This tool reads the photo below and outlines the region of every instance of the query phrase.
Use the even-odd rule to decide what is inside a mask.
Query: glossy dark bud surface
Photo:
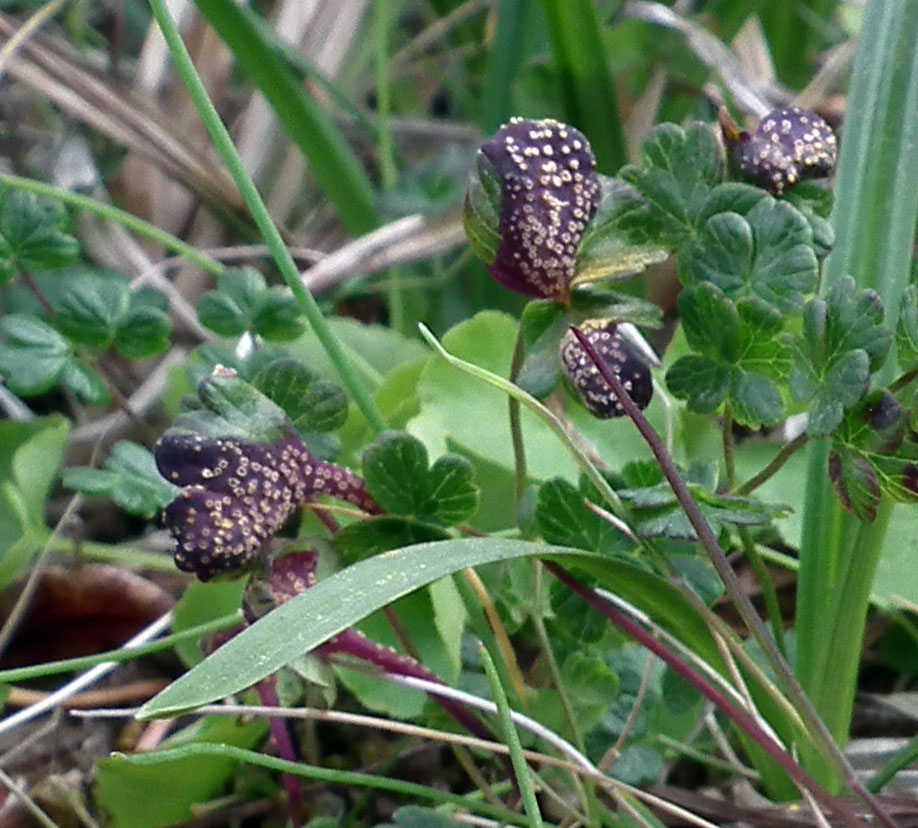
[[[739,163],[741,171],[758,182],[774,194],[779,195],[803,179],[829,176],[834,167],[837,155],[837,143],[835,133],[822,117],[813,112],[794,107],[786,107],[772,112],[765,116],[751,135],[742,132],[739,138]]]
[[[650,368],[637,354],[633,348],[618,332],[616,323],[610,320],[596,319],[581,323],[578,328],[590,343],[608,369],[616,374],[639,409],[645,409],[652,399],[653,386]],[[585,406],[596,417],[603,419],[623,416],[625,412],[619,400],[575,335],[569,329],[561,339],[560,354],[564,372]]]
[[[293,433],[277,443],[258,443],[232,438],[214,438],[185,433],[167,433],[155,444],[154,455],[158,469],[165,478],[183,487],[181,494],[164,509],[164,523],[178,543],[174,561],[179,569],[194,573],[203,581],[244,566],[259,554],[263,547],[280,529],[306,497],[312,459],[304,443]]]
[[[513,119],[481,146],[466,205],[466,224],[472,243],[491,236],[487,227],[475,233],[470,224],[490,215],[497,225],[492,250],[490,242],[476,245],[477,252],[485,258],[490,273],[505,287],[528,296],[559,301],[565,301],[574,272],[579,244],[598,206],[599,184],[593,155],[586,137],[576,129],[554,120],[531,120]],[[487,209],[476,211],[476,206],[493,197],[497,201]],[[479,181],[475,176],[486,178],[487,182]]]

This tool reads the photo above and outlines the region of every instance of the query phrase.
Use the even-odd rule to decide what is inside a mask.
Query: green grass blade
[[[0,670],[0,684],[9,684],[62,673],[79,671],[89,669],[101,663],[130,661],[152,653],[168,649],[184,641],[198,639],[206,635],[227,629],[242,622],[241,612],[236,612],[156,640],[144,645],[127,649],[123,648],[81,657],[77,657],[23,667]]]
[[[497,8],[497,22],[493,41],[490,47],[484,87],[480,122],[486,134],[491,134],[512,115],[512,86],[529,50],[528,39],[537,6],[529,0],[499,0]]]
[[[373,613],[419,588],[469,567],[524,558],[547,558],[586,572],[647,614],[719,670],[724,665],[706,623],[678,590],[664,579],[618,559],[544,544],[495,538],[475,538],[419,544],[380,554],[348,567],[273,610],[186,673],[142,708],[139,718],[165,717],[215,701],[251,686]]]
[[[907,282],[918,209],[918,47],[918,5],[912,0],[873,0],[868,4],[853,74],[836,185],[836,204],[832,219],[837,242],[826,268],[824,288],[845,274],[853,274],[861,287],[876,290],[886,306],[888,324],[894,326],[899,302]],[[843,745],[847,740],[866,611],[891,509],[886,505],[875,523],[866,526],[843,512],[827,479],[828,442],[821,441],[810,446],[803,527],[797,611],[797,673],[836,740]],[[827,785],[838,787],[838,778],[814,759],[809,769]]]
[[[527,826],[527,821],[523,817],[508,810],[480,800],[476,797],[456,794],[436,788],[405,781],[390,777],[320,767],[288,761],[230,745],[221,744],[197,743],[148,753],[129,756],[115,753],[109,761],[121,761],[133,765],[152,765],[205,756],[218,756],[284,773],[318,781],[348,787],[386,791],[406,797],[413,801],[418,799],[451,805],[507,824]]]
[[[509,751],[514,772],[527,815],[529,828],[543,828],[543,823],[529,768],[524,756],[518,732],[512,719],[510,707],[492,658],[484,646],[479,646],[479,654],[490,684],[493,696],[498,709],[498,715],[505,743]]]
[[[272,43],[265,38],[261,29],[252,25],[243,10],[230,0],[198,0],[196,5],[231,51],[245,75],[266,98],[292,140],[305,155],[323,191],[334,205],[343,224],[355,235],[367,232],[379,224],[374,188],[358,160],[342,135],[279,56]]]
[[[604,174],[612,174],[627,162],[627,149],[616,99],[615,91],[604,48],[599,12],[593,0],[543,0],[542,5],[550,37],[551,46],[561,83],[563,100],[567,108],[567,119],[574,125],[582,129],[589,139],[597,162],[597,169]]]
[[[110,204],[43,182],[0,172],[0,185],[31,192],[37,195],[55,200],[118,225],[161,246],[175,255],[182,256],[191,263],[214,275],[218,275],[224,271],[223,264],[201,252],[192,246],[156,226]]]
[[[837,10],[837,0],[771,0],[760,4],[759,15],[768,40],[772,58],[779,79],[793,88],[801,88],[812,76],[816,59],[827,39],[826,31],[829,27],[831,17]]]
[[[190,96],[204,123],[217,150],[233,178],[281,273],[347,390],[373,430],[380,432],[387,426],[372,397],[353,368],[338,340],[332,332],[312,294],[302,285],[298,270],[254,183],[246,170],[227,130],[211,101],[163,0],[151,0],[151,8]]]

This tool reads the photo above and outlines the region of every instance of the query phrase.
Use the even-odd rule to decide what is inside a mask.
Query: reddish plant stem
[[[627,392],[617,375],[607,367],[589,341],[576,327],[571,326],[572,332],[620,402],[622,407],[650,448],[675,495],[723,583],[727,592],[747,627],[761,647],[770,664],[780,678],[785,690],[806,722],[818,735],[846,776],[846,781],[863,799],[887,828],[896,828],[896,824],[877,799],[866,787],[834,740],[759,617],[750,600],[743,590],[717,539],[657,433]]]
[[[763,749],[787,774],[799,787],[806,790],[819,802],[853,828],[863,828],[863,824],[854,813],[844,806],[804,770],[781,745],[771,738],[750,715],[746,713],[709,681],[697,672],[642,627],[554,562],[543,561],[546,568],[561,582],[590,605],[609,619],[612,623],[666,663],[669,667],[705,696]]]
[[[280,758],[296,763],[299,759],[288,729],[286,720],[279,717],[269,717],[269,728]],[[302,791],[299,776],[284,773],[282,777],[283,785],[287,795],[289,815],[293,825],[301,824],[299,820],[302,802]],[[269,707],[279,707],[280,703],[276,691],[276,678],[272,677],[256,684],[256,689],[262,705]]]
[[[353,629],[347,629],[319,648],[319,652],[324,656],[339,654],[345,654],[369,663],[390,674],[413,677],[441,684],[442,680],[428,669],[411,658],[375,642]],[[482,738],[493,739],[495,735],[483,724],[479,718],[454,700],[438,696],[434,698],[452,717],[472,734]]]

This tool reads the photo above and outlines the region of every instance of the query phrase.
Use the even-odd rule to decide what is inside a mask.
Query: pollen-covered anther
[[[480,150],[496,172],[501,183],[499,225],[500,243],[495,259],[489,268],[493,276],[508,288],[530,296],[556,300],[564,300],[574,273],[577,248],[587,223],[597,209],[599,192],[594,159],[585,137],[575,129],[553,120],[528,121],[514,119],[502,127],[494,138],[484,144]],[[561,235],[567,235],[572,241],[562,244]]]
[[[787,107],[772,112],[765,116],[751,135],[742,133],[739,138],[739,167],[744,174],[756,180],[773,193],[780,195],[802,179],[828,176],[834,167],[837,154],[837,141],[834,132],[820,115],[796,107]]]
[[[650,368],[636,353],[628,343],[617,331],[617,324],[612,320],[599,319],[582,322],[578,328],[590,343],[606,367],[618,377],[627,393],[640,409],[644,409],[651,401],[653,390]],[[623,416],[625,412],[618,398],[591,358],[571,330],[561,339],[560,350],[561,362],[566,376],[587,409],[596,417],[603,419]]]

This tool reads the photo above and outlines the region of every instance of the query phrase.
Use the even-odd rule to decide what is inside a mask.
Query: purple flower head
[[[738,154],[740,170],[776,195],[781,194],[804,178],[828,177],[834,167],[837,154],[837,143],[835,133],[822,117],[815,113],[794,107],[788,107],[773,111],[764,117],[752,134],[740,133]]]
[[[194,434],[169,432],[156,443],[154,454],[158,469],[165,478],[183,487],[182,492],[164,511],[164,520],[179,545],[174,559],[179,569],[195,573],[202,580],[246,566],[282,527],[307,496],[311,457],[304,443],[293,433],[277,443],[262,444],[234,438],[211,438]]]
[[[578,327],[608,368],[618,376],[626,390],[639,408],[644,410],[650,402],[654,391],[649,366],[638,356],[633,348],[617,331],[617,324],[611,320],[597,319],[583,322]],[[565,375],[576,390],[582,402],[595,417],[605,419],[622,416],[625,412],[618,399],[588,354],[572,332],[568,330],[562,338],[560,346],[561,360]]]
[[[379,512],[362,479],[348,469],[314,458],[295,431],[284,410],[229,370],[218,367],[197,389],[203,406],[184,413],[154,447],[154,457],[160,473],[170,482],[182,487],[180,494],[164,509],[164,523],[177,541],[176,566],[185,571],[193,572],[203,581],[244,567],[263,552],[271,540],[302,505],[323,494],[348,502],[367,512]]]
[[[569,286],[574,274],[578,247],[598,206],[599,186],[593,154],[585,136],[578,130],[554,120],[532,120],[513,119],[479,149],[479,175],[488,174],[499,190],[496,251],[488,267],[490,273],[505,287],[528,296],[564,302],[567,298]],[[473,197],[470,191],[467,214]]]

